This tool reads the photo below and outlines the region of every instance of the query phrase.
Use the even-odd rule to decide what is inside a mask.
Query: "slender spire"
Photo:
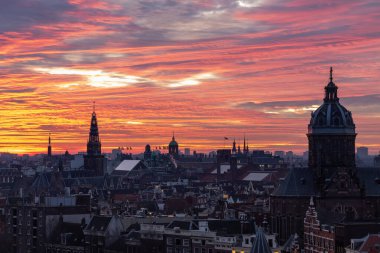
[[[330,67],[330,82],[333,82],[333,67]]]
[[[87,145],[87,154],[90,155],[100,155],[101,153],[101,146],[98,127],[97,121],[97,117],[95,111],[95,100],[93,103],[93,111],[91,119],[90,129],[89,133],[89,137]]]
[[[244,133],[244,139],[243,148],[243,152],[247,151],[246,150],[246,138]]]
[[[173,142],[175,139],[175,135],[173,130],[172,137]]]
[[[234,137],[232,152],[235,153],[236,153],[237,149],[236,148],[236,142]]]
[[[48,155],[50,158],[52,154],[51,139],[51,133],[49,133],[48,144]]]

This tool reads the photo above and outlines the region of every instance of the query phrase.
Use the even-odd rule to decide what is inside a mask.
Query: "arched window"
[[[333,121],[333,125],[338,126],[340,125],[340,121],[339,117],[334,117]]]

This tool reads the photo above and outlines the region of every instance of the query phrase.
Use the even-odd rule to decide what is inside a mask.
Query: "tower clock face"
[[[347,216],[348,215],[353,215],[353,217],[357,218],[358,216],[357,211],[353,206],[339,203],[333,208],[334,213],[339,214],[343,214]]]

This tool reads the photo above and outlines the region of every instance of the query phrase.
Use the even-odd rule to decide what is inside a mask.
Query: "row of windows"
[[[165,252],[170,253],[192,253],[189,251],[191,250],[187,248],[185,249],[181,249],[169,247],[167,247],[167,251]]]
[[[186,246],[189,246],[189,239],[184,239],[168,237],[166,241],[167,243],[167,245]]]

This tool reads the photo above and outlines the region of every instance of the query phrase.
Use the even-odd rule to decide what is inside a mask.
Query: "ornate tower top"
[[[355,125],[352,118],[351,112],[347,110],[344,106],[339,103],[339,98],[337,92],[338,88],[333,81],[333,70],[330,66],[330,74],[329,83],[325,87],[325,95],[323,104],[311,115],[311,120],[309,126],[309,134],[313,133],[330,134],[344,133],[347,134],[355,134]]]
[[[173,133],[172,140],[169,144],[168,146],[169,152],[169,154],[176,155],[178,155],[179,151],[179,146],[176,140],[175,141],[174,130]]]
[[[100,142],[98,126],[97,122],[97,118],[95,110],[95,101],[93,104],[93,111],[91,119],[90,129],[89,133],[89,137],[87,145],[87,154],[90,155],[100,155],[101,153],[101,142]]]

